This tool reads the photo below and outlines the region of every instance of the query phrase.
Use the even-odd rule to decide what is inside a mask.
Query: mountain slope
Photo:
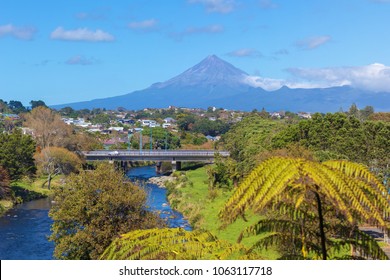
[[[216,56],[212,55],[175,77],[164,82],[156,83],[147,88],[124,95],[82,102],[52,106],[53,108],[58,109],[69,106],[75,109],[92,108],[116,109],[118,106],[136,110],[146,108],[165,108],[171,105],[179,107],[204,108],[212,106],[249,111],[255,109],[265,108],[269,111],[279,110],[319,112],[330,112],[338,111],[341,107],[346,110],[354,102],[360,107],[368,105],[374,106],[377,111],[390,111],[390,93],[374,93],[345,86],[322,89],[291,89],[287,87],[283,87],[278,90],[270,92],[260,88],[251,87],[245,80],[250,76],[248,74]]]

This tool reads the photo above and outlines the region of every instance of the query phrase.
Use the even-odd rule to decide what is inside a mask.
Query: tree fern
[[[225,225],[234,222],[239,216],[243,216],[247,210],[251,209],[255,212],[260,213],[272,206],[280,206],[287,203],[294,206],[295,217],[289,216],[290,221],[304,221],[303,217],[298,216],[310,212],[298,211],[305,208],[316,206],[317,210],[315,216],[319,224],[317,234],[320,240],[323,259],[327,258],[326,246],[331,241],[326,239],[325,232],[328,225],[324,219],[326,215],[323,212],[326,207],[334,207],[332,213],[347,221],[351,227],[362,221],[375,224],[389,231],[389,222],[387,218],[390,212],[390,199],[386,189],[367,168],[359,164],[346,161],[330,161],[322,163],[296,158],[273,157],[265,161],[253,170],[237,189],[226,203],[219,215]],[[274,241],[285,237],[281,232],[281,226],[287,226],[286,221],[260,221],[258,225],[249,229],[256,231],[264,229],[266,225],[277,234],[272,235],[266,238]],[[300,225],[292,223],[288,226]],[[315,213],[311,208],[311,215]],[[375,257],[381,256],[374,253]],[[304,230],[308,233],[308,227]],[[375,248],[371,246],[373,253]]]
[[[115,240],[111,244],[102,255],[100,259],[131,260],[151,260],[155,259],[164,260],[189,260],[194,259],[198,260],[205,259],[258,259],[261,257],[255,253],[248,252],[247,248],[240,244],[231,244],[225,241],[218,240],[217,237],[206,231],[199,230],[195,231],[186,231],[180,228],[166,228],[162,229],[138,230],[121,235],[121,237]]]

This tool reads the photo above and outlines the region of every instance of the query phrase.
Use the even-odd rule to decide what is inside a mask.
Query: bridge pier
[[[181,161],[177,161],[176,160],[172,161],[172,169],[173,173],[175,171],[181,170]]]
[[[116,164],[116,168],[125,172],[127,172],[129,168],[130,163],[128,162],[130,161],[126,161],[120,160],[122,161],[110,161],[110,163],[114,163]]]
[[[157,162],[156,165],[156,173],[159,174],[162,172],[162,162]]]

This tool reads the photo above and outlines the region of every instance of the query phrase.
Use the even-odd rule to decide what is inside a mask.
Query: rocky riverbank
[[[157,177],[153,177],[149,178],[147,182],[153,184],[155,184],[161,188],[165,188],[165,184],[166,182],[170,182],[174,180],[176,178],[169,176],[161,176]]]

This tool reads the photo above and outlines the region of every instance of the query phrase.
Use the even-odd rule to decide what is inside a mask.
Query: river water
[[[191,230],[189,223],[184,218],[182,214],[172,209],[171,208],[167,201],[167,190],[158,186],[154,184],[140,184],[143,185],[148,195],[147,205],[150,207],[151,211],[159,212],[161,217],[167,221],[168,227],[174,228],[179,227],[183,228],[187,230]],[[149,166],[144,167],[139,167],[130,169],[127,173],[127,175],[130,179],[142,181],[146,183],[147,179],[153,177],[160,176],[156,174],[155,167]]]
[[[17,206],[9,211],[2,217],[0,217],[0,260],[49,260],[53,259],[54,244],[47,239],[51,233],[50,228],[53,221],[47,216],[51,206],[51,199],[47,198],[25,203]],[[191,231],[191,227],[181,214],[171,209],[166,199],[166,190],[153,184],[144,184],[144,187],[148,194],[147,206],[153,211],[158,211],[161,217],[166,219],[169,227],[181,227]],[[132,179],[146,182],[147,178],[157,176],[154,167],[149,166],[145,167],[139,167],[131,169],[126,175]]]

